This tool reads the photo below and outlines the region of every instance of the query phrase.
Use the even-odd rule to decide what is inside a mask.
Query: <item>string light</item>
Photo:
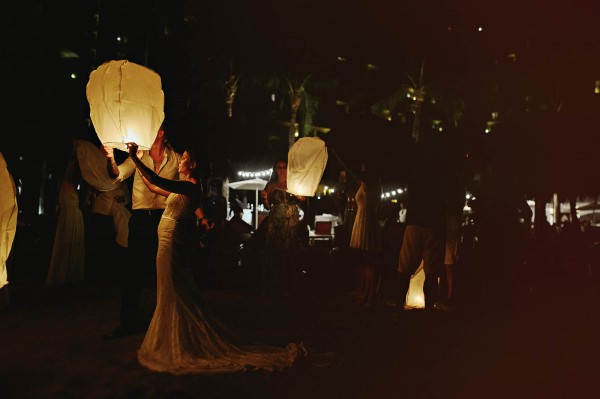
[[[242,171],[238,171],[238,176],[245,177],[252,177],[250,178],[263,177],[270,176],[272,173],[273,169],[271,167],[270,169],[261,171],[254,172]]]
[[[381,194],[381,198],[383,199],[392,198],[397,196],[400,195],[406,191],[406,189],[404,189],[398,188],[398,189],[390,191],[391,192],[384,192]]]

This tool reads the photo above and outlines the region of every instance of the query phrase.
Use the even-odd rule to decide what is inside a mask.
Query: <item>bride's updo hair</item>
[[[195,167],[191,171],[191,176],[196,179],[200,179],[201,175],[200,161],[200,151],[198,147],[196,146],[191,146],[185,149],[188,154],[190,161],[191,162],[195,163]]]

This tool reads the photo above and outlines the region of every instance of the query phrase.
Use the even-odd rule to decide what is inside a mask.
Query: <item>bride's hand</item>
[[[134,155],[139,158],[138,149],[138,145],[134,142],[129,142],[126,144],[127,146],[130,157],[134,157]]]

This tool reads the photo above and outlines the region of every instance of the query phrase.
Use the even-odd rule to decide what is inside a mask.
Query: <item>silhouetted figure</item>
[[[282,158],[275,161],[271,177],[261,194],[262,201],[269,212],[268,218],[264,220],[265,228],[264,249],[263,288],[262,286],[263,295],[288,295],[300,271],[298,265],[300,245],[300,201],[305,201],[304,197],[293,195],[287,191],[287,160]]]
[[[501,158],[494,154],[482,178],[480,193],[477,195],[478,208],[479,238],[478,250],[479,254],[479,267],[482,280],[483,296],[486,304],[492,308],[504,308],[516,305],[520,293],[522,280],[518,277],[523,271],[528,228],[531,222],[532,212],[518,183],[516,169],[510,164],[510,160]]]
[[[424,265],[425,278],[423,288],[425,299],[425,308],[432,310],[437,299],[438,287],[438,276],[443,267],[444,255],[446,211],[444,184],[444,168],[443,157],[439,147],[433,143],[427,142],[415,146],[410,155],[407,173],[407,221],[399,257],[398,272],[399,293],[398,304],[399,308],[403,309],[408,291],[411,277],[417,270],[422,260]]]
[[[460,181],[456,170],[450,170],[446,179],[446,224],[445,247],[444,266],[440,276],[440,293],[437,306],[446,307],[451,305],[454,301],[454,292],[456,272],[456,268],[459,261],[459,252],[463,211],[466,199],[465,196],[465,190]]]
[[[82,180],[75,151],[72,151],[64,177],[60,184],[58,196],[59,209],[50,264],[46,280],[46,286],[56,286],[71,283],[79,283],[84,279],[85,257],[85,240],[83,215],[80,206],[79,196],[77,189]]]

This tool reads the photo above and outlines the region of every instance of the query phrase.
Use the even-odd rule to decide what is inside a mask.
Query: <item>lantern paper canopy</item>
[[[16,232],[18,211],[17,198],[16,199],[17,191],[13,178],[8,171],[6,162],[1,152],[0,154],[0,187],[3,187],[0,191],[0,289],[8,284],[8,280],[6,263],[10,253]]]
[[[164,119],[164,93],[161,87],[161,78],[157,73],[146,67],[124,60],[118,60],[104,63],[91,73],[86,89],[86,93],[90,108],[90,116],[98,137],[103,144],[126,151],[126,142],[135,142],[142,150],[150,148]]]
[[[295,195],[308,196],[314,196],[318,187],[327,163],[328,155],[326,146],[324,141],[318,138],[312,137],[305,137],[298,140],[291,148],[288,153],[287,186],[287,191]]]

